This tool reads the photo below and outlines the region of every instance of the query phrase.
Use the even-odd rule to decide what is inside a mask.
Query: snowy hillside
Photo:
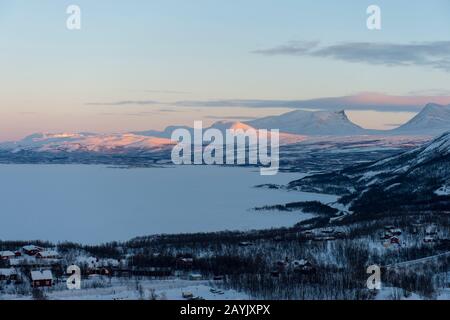
[[[11,150],[15,153],[22,151],[47,152],[117,152],[125,150],[152,150],[164,148],[173,144],[169,139],[154,137],[149,137],[132,134],[109,134],[111,135],[75,133],[50,134],[38,133],[29,136],[21,140],[13,142],[8,142],[0,144],[0,149],[7,150]]]
[[[409,151],[374,162],[366,164],[351,166],[339,171],[313,175],[290,183],[289,188],[305,191],[324,192],[344,195],[342,201],[352,203],[354,210],[364,212],[375,212],[379,210],[386,212],[395,209],[399,212],[408,207],[409,212],[419,210],[425,211],[448,210],[449,206],[447,188],[450,183],[450,131],[422,146]]]
[[[325,111],[320,111],[314,112],[308,111],[299,110],[276,116],[272,116],[247,122],[251,126],[261,129],[280,129],[280,131],[293,134],[308,135],[357,135],[368,134],[371,130],[366,130],[351,122],[347,117],[344,111],[333,112]]]
[[[450,105],[446,106],[435,104],[428,104],[423,110],[407,123],[396,129],[392,130],[393,133],[410,134],[424,134],[437,135],[450,130]]]

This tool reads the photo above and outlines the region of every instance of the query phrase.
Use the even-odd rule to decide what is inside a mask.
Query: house
[[[253,245],[252,243],[247,241],[242,241],[244,242],[239,242],[239,246],[244,247],[252,246]]]
[[[37,252],[35,256],[36,258],[41,259],[59,259],[59,255],[58,252],[50,250],[51,251],[45,251]]]
[[[180,257],[179,259],[178,257],[176,264],[177,262],[177,267],[185,268],[189,268],[193,266],[194,259],[189,257]]]
[[[396,236],[394,236],[390,238],[390,244],[396,244],[400,245],[400,239]]]
[[[332,241],[336,240],[336,237],[332,236],[317,236],[312,239],[312,240],[317,242],[321,242]]]
[[[437,235],[438,231],[437,233],[437,227],[435,225],[431,225],[426,228],[426,235],[429,236],[433,236]]]
[[[8,260],[14,258],[15,258],[15,253],[11,251],[1,251],[0,254],[0,259],[3,260]]]
[[[384,229],[385,229],[385,233],[386,235],[390,234],[392,236],[400,236],[402,234],[402,230],[399,228],[392,226],[385,226]]]
[[[347,234],[343,231],[338,231],[334,234],[336,238],[341,238],[339,239],[346,238]]]
[[[336,231],[332,228],[327,228],[325,229],[324,229],[320,232],[323,234],[332,234]]]
[[[196,281],[202,280],[203,278],[201,274],[190,274],[189,276],[189,280]]]
[[[434,237],[430,236],[426,236],[424,239],[424,243],[432,243],[436,241],[436,239]]]
[[[310,273],[314,271],[315,269],[313,265],[310,261],[303,259],[299,260],[296,260],[292,261],[291,265],[293,269],[295,272],[306,273]]]
[[[193,299],[194,297],[193,293],[188,291],[184,292],[182,292],[182,297],[185,299]]]
[[[40,247],[33,245],[27,245],[23,247],[22,248],[23,252],[28,255],[30,256],[34,256],[39,252],[44,251],[44,249]]]
[[[310,230],[309,230],[302,232],[300,235],[307,238],[310,238],[314,236],[314,232]]]
[[[272,277],[277,278],[280,276],[280,271],[276,270],[272,270],[270,273]]]
[[[13,268],[5,268],[0,269],[0,281],[14,281],[18,279],[18,275],[16,270]]]
[[[112,275],[112,271],[110,269],[102,267],[97,268],[89,269],[87,272],[88,275],[97,275],[106,276],[110,276]]]
[[[280,260],[276,262],[276,269],[281,272],[285,270],[286,266],[287,268],[289,264],[288,259],[284,260]]]
[[[41,271],[31,271],[31,284],[33,288],[42,287],[51,287],[53,284],[53,276],[51,271],[49,270],[45,270]]]
[[[389,232],[386,232],[382,234],[380,238],[382,240],[387,240],[392,238],[393,236],[393,234]]]

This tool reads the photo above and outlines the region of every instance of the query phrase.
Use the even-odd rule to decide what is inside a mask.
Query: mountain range
[[[375,214],[382,212],[396,213],[401,212],[433,211],[445,212],[449,211],[450,205],[450,131],[419,147],[378,161],[350,166],[341,170],[312,175],[290,183],[287,188],[304,191],[337,194],[342,196],[340,201],[348,206],[350,210],[358,213]]]
[[[407,123],[395,129],[386,131],[365,129],[351,122],[344,111],[307,111],[299,110],[276,116],[272,116],[245,122],[218,121],[210,127],[223,132],[227,129],[280,129],[280,145],[294,144],[324,136],[331,137],[368,136],[372,135],[387,136],[394,136],[398,135],[407,136],[434,136],[450,130],[450,106],[446,106],[434,104],[428,104],[423,110]],[[186,126],[171,126],[162,131],[152,130],[126,133],[108,134],[82,133],[62,133],[58,134],[42,133],[33,134],[18,141],[0,143],[0,150],[8,150],[14,152],[26,151],[49,152],[82,152],[105,153],[125,153],[130,150],[138,150],[149,151],[160,150],[172,146],[171,135],[175,129],[183,128],[193,133],[193,129]]]
[[[300,110],[294,111],[278,116],[272,116],[247,122],[250,126],[261,129],[280,128],[280,130],[287,133],[314,136],[327,136],[331,135],[336,136],[369,135],[425,135],[434,136],[450,130],[450,105],[447,106],[435,104],[428,104],[412,119],[398,128],[391,130],[373,130],[365,129],[351,122],[344,111],[319,111],[313,112]]]

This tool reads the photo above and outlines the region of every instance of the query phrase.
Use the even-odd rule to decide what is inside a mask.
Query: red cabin
[[[46,270],[42,271],[31,271],[31,284],[33,288],[44,287],[51,287],[53,284],[53,279],[52,272],[49,270]]]

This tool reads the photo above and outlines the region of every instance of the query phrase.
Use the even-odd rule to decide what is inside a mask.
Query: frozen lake
[[[304,193],[252,188],[256,185],[266,183],[283,184],[300,177],[299,174],[279,174],[275,176],[260,176],[258,169],[244,168],[189,166],[166,168],[154,168],[122,169],[91,165],[0,165],[0,240],[31,240],[70,241],[86,243],[127,240],[136,236],[166,233],[185,233],[210,231],[258,229],[291,225],[310,216],[300,213],[262,213],[248,210],[256,206],[271,205],[296,201],[306,201],[320,198],[325,202],[335,201],[336,197]]]

